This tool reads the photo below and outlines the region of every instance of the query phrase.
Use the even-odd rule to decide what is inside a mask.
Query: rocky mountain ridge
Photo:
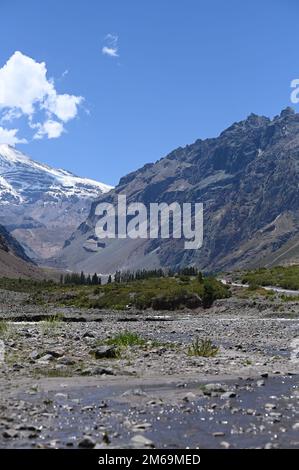
[[[175,150],[157,162],[146,165],[142,168],[122,178],[116,188],[93,203],[89,216],[66,244],[58,259],[59,265],[94,272],[112,272],[117,269],[136,269],[142,267],[175,267],[192,264],[207,272],[284,262],[299,261],[299,192],[298,187],[299,165],[299,115],[288,107],[273,119],[252,114],[242,121],[235,123],[215,138],[205,139]],[[110,202],[116,204],[118,194],[126,194],[128,203],[138,201],[147,205],[153,202],[202,202],[204,206],[204,243],[200,250],[184,250],[183,240],[107,240],[104,245],[96,239],[94,229],[97,219],[95,209],[98,202]]]

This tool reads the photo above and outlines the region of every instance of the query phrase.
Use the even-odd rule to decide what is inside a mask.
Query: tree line
[[[101,277],[97,275],[97,273],[91,276],[90,274],[86,275],[83,271],[79,274],[80,273],[70,273],[64,274],[66,275],[61,274],[60,279],[60,284],[67,285],[101,285],[102,281]]]
[[[150,270],[146,270],[146,269],[134,271],[134,272],[129,270],[125,271],[118,271],[115,273],[114,280],[117,283],[124,283],[137,280],[144,280],[152,278],[167,277],[173,277],[177,275],[180,276],[194,276],[199,277],[201,280],[202,278],[201,272],[196,267],[192,266],[191,267],[187,267],[176,270],[166,269],[168,270],[163,270],[162,268]]]
[[[176,275],[183,276],[196,276],[202,279],[201,273],[196,267],[190,266],[192,267],[186,267],[176,270],[166,269],[168,270],[163,270],[162,268],[149,270],[144,269],[133,271],[128,270],[124,271],[116,271],[113,277],[109,275],[106,283],[110,284],[114,280],[115,283],[125,283],[133,281],[151,279],[149,278],[172,277]],[[86,275],[82,270],[81,273],[73,273],[61,274],[60,279],[60,285],[102,285],[102,278],[96,273],[93,275]]]

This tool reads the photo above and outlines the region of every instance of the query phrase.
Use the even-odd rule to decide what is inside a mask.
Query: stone
[[[263,380],[258,380],[256,384],[257,384],[258,388],[259,387],[265,386],[265,381]]]
[[[64,393],[59,392],[55,394],[56,399],[57,398],[66,399],[68,398],[68,395]]]
[[[14,429],[7,429],[9,430],[5,430],[2,434],[3,437],[7,439],[9,439],[19,437],[19,432]]]
[[[34,360],[34,361],[39,359],[41,357],[41,353],[40,353],[36,350],[35,350],[31,352],[29,358],[30,356],[30,359]]]
[[[115,375],[114,371],[113,370],[108,368],[96,367],[93,371],[92,375]]]
[[[204,385],[203,392],[206,395],[208,395],[212,393],[213,392],[219,393],[223,393],[226,391],[222,384],[218,383],[211,383]]]
[[[110,359],[117,358],[117,351],[115,347],[116,346],[101,346],[96,349],[97,350],[92,351],[96,359]]]
[[[276,405],[272,403],[269,403],[265,404],[265,409],[268,410],[272,410],[276,409]]]
[[[85,332],[82,337],[83,338],[95,338],[95,335],[93,333],[89,332]]]
[[[96,443],[93,439],[88,436],[86,436],[81,440],[79,441],[78,446],[78,447],[83,448],[94,448],[96,444]]]
[[[133,425],[132,430],[134,432],[145,431],[153,426],[149,423],[145,422],[143,423],[141,423]]]
[[[265,444],[264,449],[269,449],[267,450],[271,449],[275,449],[277,446],[277,445],[270,442],[269,442]]]
[[[227,449],[228,449],[232,446],[227,442],[225,441],[221,441],[220,445],[224,448]]]
[[[48,350],[44,353],[47,355],[49,355],[53,357],[54,358],[59,358],[63,356],[64,354],[64,352],[60,350]]]
[[[69,357],[65,356],[61,357],[60,357],[57,362],[60,364],[62,364],[68,366],[75,365],[76,363],[77,362],[73,359]]]
[[[221,399],[225,399],[234,398],[236,397],[236,393],[234,392],[229,391],[227,392],[226,392],[221,395]]]
[[[38,360],[37,362],[41,364],[46,363],[47,363],[54,360],[54,357],[50,354],[46,354],[42,356]]]
[[[183,401],[187,402],[194,401],[194,400],[196,397],[196,396],[193,392],[189,392],[183,397]]]
[[[144,436],[139,434],[136,434],[131,440],[132,444],[142,448],[143,447],[148,447],[153,448],[155,447],[154,442]]]

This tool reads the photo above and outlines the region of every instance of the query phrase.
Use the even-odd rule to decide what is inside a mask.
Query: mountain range
[[[36,162],[14,148],[2,143],[0,147],[0,221],[23,246],[26,252],[31,258],[41,262],[45,259],[54,256],[63,246],[65,241],[88,215],[92,201],[111,189],[111,186],[86,178],[80,178],[69,172],[61,169],[54,169],[47,165]]]
[[[184,265],[194,264],[204,271],[210,272],[255,266],[299,262],[299,191],[298,187],[299,167],[299,116],[289,107],[272,119],[254,114],[224,130],[218,137],[198,140],[191,145],[177,149],[155,163],[148,164],[122,178],[117,186],[107,194],[103,194],[93,203],[88,217],[72,235],[55,261],[60,266],[77,270],[82,269],[89,272],[113,272],[117,269],[129,269],[161,267],[175,268]],[[95,236],[95,225],[98,220],[95,211],[98,202],[116,203],[118,194],[126,194],[128,203],[141,202],[147,206],[153,202],[202,202],[204,206],[204,240],[202,248],[195,250],[184,250],[183,240],[138,240],[122,239],[109,240],[104,243]]]
[[[23,247],[23,255],[17,254],[25,264],[28,256],[41,264],[59,268],[85,272],[112,273],[119,269],[130,269],[166,267],[175,268],[192,264],[206,272],[210,272],[299,262],[299,116],[289,107],[272,119],[254,114],[224,130],[218,137],[198,140],[191,144],[177,149],[155,163],[151,163],[123,177],[115,188],[90,180],[78,177],[64,170],[57,170],[32,160],[8,145],[0,145],[0,222],[18,241]],[[202,202],[204,207],[204,235],[203,246],[196,250],[184,250],[184,240],[172,239],[128,239],[98,240],[94,232],[97,220],[96,209],[98,202],[108,202],[116,205],[119,194],[126,195],[128,203],[141,202],[146,206],[153,202],[166,203]]]

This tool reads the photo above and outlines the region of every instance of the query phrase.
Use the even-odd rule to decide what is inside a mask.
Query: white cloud
[[[74,118],[77,114],[77,110],[78,106],[82,101],[82,97],[75,96],[66,94],[60,95],[55,94],[57,93],[52,93],[48,98],[44,105],[45,109],[56,115],[60,119],[64,122],[66,122]]]
[[[56,91],[54,81],[47,78],[47,68],[44,62],[40,63],[18,51],[16,51],[9,59],[5,65],[0,70],[0,111],[3,113],[1,121],[11,121],[24,115],[28,117],[29,126],[32,127],[31,123],[35,114],[41,111],[45,114],[46,122],[38,124],[39,128],[44,130],[41,136],[47,136],[51,138],[57,137],[63,133],[63,124],[53,119],[57,119],[65,123],[77,116],[79,106],[84,99],[80,96],[65,94],[60,94]]]
[[[0,70],[0,107],[5,108],[15,108],[20,109],[23,113],[28,115],[33,114],[35,104],[43,102],[46,96],[53,91],[54,85],[47,80],[46,76],[47,70],[44,62],[39,63],[17,51],[10,58],[4,66]]]
[[[12,108],[3,114],[3,115],[0,120],[0,123],[9,122],[10,122],[21,117],[22,116],[22,112],[14,108]]]
[[[105,38],[106,45],[103,47],[102,48],[102,53],[111,57],[119,57],[118,50],[118,36],[114,34],[109,33]]]
[[[60,137],[63,132],[64,132],[64,128],[63,124],[57,121],[52,120],[48,120],[42,124],[35,124],[30,127],[38,129],[36,133],[34,134],[33,139],[41,139],[45,136],[47,136],[49,140],[50,139],[56,138]]]
[[[8,145],[14,146],[18,143],[27,143],[26,139],[21,139],[16,135],[18,131],[18,129],[6,129],[0,126],[0,144],[10,144]]]
[[[107,55],[113,57],[118,57],[117,50],[117,49],[106,47],[108,46],[104,46],[102,49],[102,53],[105,55]]]

